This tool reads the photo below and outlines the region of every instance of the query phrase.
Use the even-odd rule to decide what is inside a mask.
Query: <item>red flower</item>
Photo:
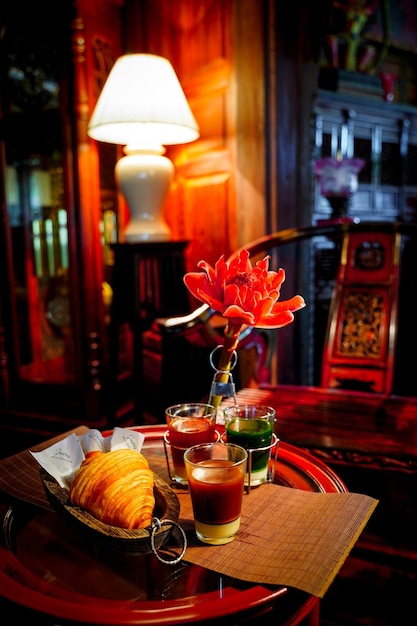
[[[304,299],[298,295],[288,300],[279,302],[281,284],[285,281],[285,271],[280,268],[278,272],[268,271],[269,255],[257,262],[253,268],[248,250],[244,250],[229,262],[225,261],[223,256],[216,262],[214,270],[206,261],[199,261],[198,266],[203,272],[190,272],[184,276],[184,281],[188,289],[195,297],[223,315],[234,325],[246,324],[253,327],[272,328],[280,328],[292,322],[294,318],[293,312],[304,307],[305,303]]]
[[[294,319],[293,312],[306,306],[302,296],[297,295],[288,300],[279,302],[280,290],[285,278],[285,272],[281,267],[278,272],[269,271],[269,255],[257,262],[253,268],[248,250],[243,250],[228,263],[222,255],[216,263],[214,268],[204,261],[199,261],[198,266],[203,271],[187,273],[184,277],[184,282],[191,293],[199,300],[207,304],[214,310],[222,314],[227,320],[224,343],[218,366],[218,381],[227,382],[232,356],[238,344],[240,331],[244,325],[261,328],[281,328],[291,323]],[[211,396],[209,402],[218,406],[221,400],[219,396]]]

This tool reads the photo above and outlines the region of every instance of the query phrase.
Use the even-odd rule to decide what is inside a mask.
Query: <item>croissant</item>
[[[69,496],[72,503],[81,507],[102,522],[125,529],[132,529],[145,528],[150,525],[155,504],[153,474],[146,459],[140,452],[128,448],[106,452],[88,454],[75,475],[70,487]]]

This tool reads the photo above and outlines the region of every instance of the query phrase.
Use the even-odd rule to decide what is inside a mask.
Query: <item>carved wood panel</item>
[[[322,386],[382,393],[391,393],[393,382],[393,357],[396,339],[396,325],[398,286],[398,272],[400,237],[399,233],[386,233],[378,232],[377,227],[375,232],[359,233],[350,233],[344,237],[341,260],[332,299],[327,340],[325,346],[323,364]]]

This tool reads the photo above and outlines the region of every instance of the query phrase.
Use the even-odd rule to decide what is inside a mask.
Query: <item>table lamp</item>
[[[125,234],[125,242],[156,241],[170,240],[170,231],[163,215],[163,207],[174,173],[173,162],[163,155],[165,151],[164,145],[182,144],[196,140],[199,136],[199,129],[172,65],[167,59],[155,55],[134,53],[125,55],[117,59],[104,85],[88,126],[88,135],[98,141],[123,145],[125,154],[116,164],[115,173],[117,183],[125,198],[130,211],[130,219]]]

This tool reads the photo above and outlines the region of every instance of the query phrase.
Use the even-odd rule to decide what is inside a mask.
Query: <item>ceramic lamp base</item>
[[[120,188],[127,202],[130,212],[130,221],[125,232],[125,239],[127,243],[146,241],[166,241],[170,239],[170,230],[163,217],[164,205],[174,173],[174,167],[171,161],[160,153],[164,149],[135,149],[126,147],[124,151],[128,154],[118,161],[116,168],[116,176]]]

